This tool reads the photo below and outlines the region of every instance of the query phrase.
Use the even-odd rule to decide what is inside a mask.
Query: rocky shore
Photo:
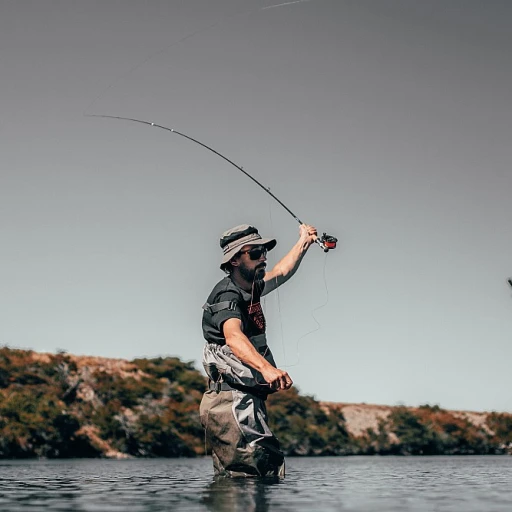
[[[198,418],[198,407],[205,385],[205,378],[191,364],[174,357],[129,360],[75,355],[64,353],[51,354],[0,347],[0,458],[47,457],[104,457],[108,458],[197,456],[205,454],[204,434]],[[512,446],[512,414],[492,412],[451,411],[427,404],[416,407],[320,402],[293,389],[269,396],[268,405],[272,427],[288,455],[434,454],[509,454]]]
[[[360,403],[345,403],[321,402],[322,407],[328,412],[333,410],[341,412],[344,416],[347,429],[349,433],[357,437],[365,434],[369,429],[378,430],[380,422],[387,420],[393,412],[403,407]],[[470,423],[479,429],[483,429],[490,433],[491,431],[487,424],[487,420],[490,415],[488,412],[478,412],[466,411],[446,410],[445,412],[453,417]],[[406,407],[404,408],[414,413],[422,410],[420,407]]]

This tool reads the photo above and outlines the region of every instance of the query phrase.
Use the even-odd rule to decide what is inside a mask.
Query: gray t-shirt
[[[266,324],[260,300],[265,284],[264,280],[259,280],[254,283],[253,294],[249,293],[242,289],[233,282],[229,275],[215,285],[207,300],[207,304],[211,305],[226,301],[234,301],[236,304],[235,309],[224,309],[214,313],[204,310],[202,320],[203,336],[207,342],[215,343],[221,345],[225,345],[225,338],[223,332],[223,325],[225,321],[231,318],[237,318],[241,320],[242,324],[242,331],[248,338],[265,333]]]

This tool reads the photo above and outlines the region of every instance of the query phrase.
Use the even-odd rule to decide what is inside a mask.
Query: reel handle
[[[328,252],[329,250],[330,249],[326,247],[319,236],[315,239],[315,243],[319,245],[319,246],[324,252]]]

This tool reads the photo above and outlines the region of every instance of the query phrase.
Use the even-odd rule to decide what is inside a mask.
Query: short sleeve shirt
[[[242,331],[248,338],[265,333],[266,324],[260,300],[265,284],[264,280],[259,280],[254,283],[253,294],[247,292],[236,285],[229,276],[227,276],[216,284],[209,296],[207,300],[207,304],[211,305],[226,301],[229,302],[235,302],[235,309],[230,309],[226,308],[214,313],[205,310],[203,313],[202,326],[204,339],[208,342],[224,345],[226,341],[223,332],[223,325],[225,321],[231,318],[236,318],[241,320],[242,324]]]

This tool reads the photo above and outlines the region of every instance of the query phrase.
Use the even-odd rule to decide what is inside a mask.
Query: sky
[[[214,284],[221,279],[219,236],[230,227],[248,222],[279,241],[268,260],[274,265],[298,239],[298,224],[279,204],[236,169],[203,148],[169,132],[136,123],[87,116],[99,114],[138,118],[173,128],[202,141],[243,167],[276,195],[302,220],[339,238],[338,248],[326,254],[313,245],[294,278],[264,300],[269,342],[279,366],[288,371],[300,391],[319,400],[404,405],[436,404],[449,409],[512,411],[512,291],[506,280],[512,275],[511,198],[512,59],[511,2],[494,0],[316,0],[293,2],[254,0],[0,0],[0,346],[121,358],[176,356],[200,368],[202,351],[201,308]]]

